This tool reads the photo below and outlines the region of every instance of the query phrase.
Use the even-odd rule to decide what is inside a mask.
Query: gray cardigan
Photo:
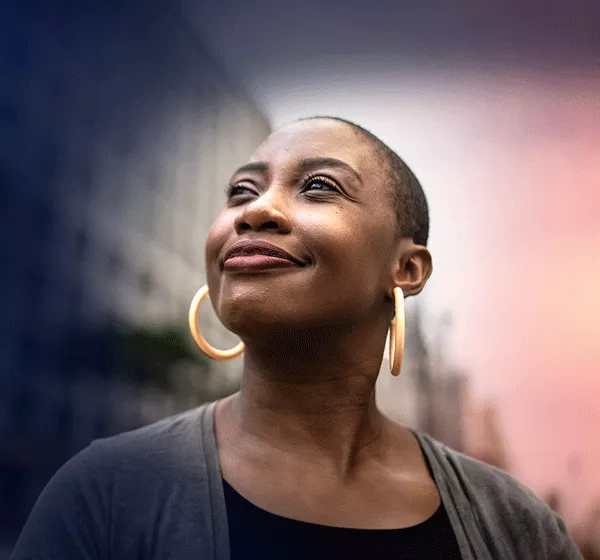
[[[13,559],[125,559],[230,560],[226,510],[214,432],[214,402],[143,428],[94,442],[64,465],[51,480],[39,498],[24,528],[13,553]],[[563,521],[528,489],[504,472],[467,457],[422,434],[415,433],[430,463],[434,477],[465,560],[582,559],[567,533]]]

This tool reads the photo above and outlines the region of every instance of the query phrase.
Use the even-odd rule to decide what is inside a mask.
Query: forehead
[[[275,168],[282,166],[289,166],[304,159],[314,157],[323,157],[339,159],[353,168],[362,176],[369,176],[379,167],[377,155],[374,148],[368,140],[348,125],[333,120],[323,119],[314,119],[294,123],[279,129],[272,133],[268,138],[254,153],[250,158],[251,162],[264,162]]]

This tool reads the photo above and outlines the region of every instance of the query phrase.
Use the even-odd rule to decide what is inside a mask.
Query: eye
[[[248,186],[241,184],[235,185],[230,185],[226,187],[226,195],[229,200],[236,197],[245,196],[256,196],[258,193],[252,188]]]
[[[302,192],[312,192],[319,191],[328,192],[339,193],[340,191],[339,187],[331,180],[327,178],[318,176],[320,177],[316,177],[308,178],[305,182]]]

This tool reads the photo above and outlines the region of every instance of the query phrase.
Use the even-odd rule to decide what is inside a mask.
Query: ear
[[[399,286],[403,291],[405,297],[411,296],[420,293],[430,276],[433,270],[431,254],[425,246],[415,244],[411,238],[403,238],[398,241],[397,254],[394,264],[394,275],[393,273],[394,286]]]

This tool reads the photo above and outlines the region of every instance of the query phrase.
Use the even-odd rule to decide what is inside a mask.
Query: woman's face
[[[393,266],[397,261],[394,201],[379,159],[372,147],[349,126],[332,120],[321,119],[298,122],[274,132],[255,152],[248,163],[233,174],[227,203],[213,224],[206,242],[206,272],[212,303],[224,325],[241,336],[250,336],[274,325],[293,328],[355,324],[369,316],[381,316],[393,285]]]

